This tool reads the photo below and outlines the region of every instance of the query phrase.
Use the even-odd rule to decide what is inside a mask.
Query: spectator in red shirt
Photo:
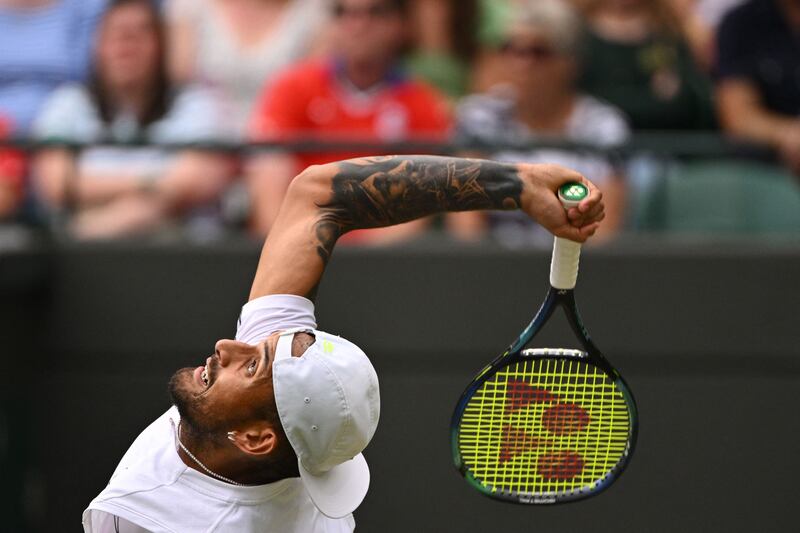
[[[23,155],[18,150],[0,148],[0,222],[13,218],[17,212],[21,203],[23,190],[23,183],[25,171],[25,164]],[[0,138],[5,138],[11,129],[9,121],[0,116]]]
[[[406,41],[407,5],[405,0],[336,0],[333,6],[335,42],[337,47],[332,57],[303,63],[291,67],[266,86],[261,96],[251,123],[251,137],[258,141],[322,140],[387,142],[409,140],[443,140],[448,134],[450,119],[445,99],[432,88],[407,76],[398,63]],[[255,156],[248,165],[248,182],[252,201],[253,229],[263,234],[269,230],[292,177],[307,166],[346,158],[366,156],[375,153],[353,151],[332,153],[278,154],[272,153]],[[371,240],[385,240],[415,233],[426,223],[417,222],[361,237]]]

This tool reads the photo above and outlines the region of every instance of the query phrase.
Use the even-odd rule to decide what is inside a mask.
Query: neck
[[[124,110],[132,112],[138,117],[141,117],[145,112],[150,104],[150,86],[138,84],[127,86],[115,87],[108,89],[109,102],[113,109],[117,111]]]
[[[527,99],[520,102],[517,108],[520,119],[532,130],[538,133],[558,135],[563,132],[574,109],[575,99],[571,93],[565,91],[554,94],[551,98],[543,98]]]
[[[357,88],[363,90],[369,89],[384,80],[390,68],[389,63],[381,60],[367,60],[361,61],[345,60],[344,65],[344,74],[349,81]]]
[[[261,485],[276,482],[290,476],[277,474],[268,470],[259,460],[246,457],[233,445],[210,443],[206,440],[197,439],[189,432],[181,433],[179,425],[178,438],[191,455],[179,445],[178,454],[185,465],[205,475],[225,482],[229,480],[242,485]],[[210,470],[215,475],[211,475],[206,469]]]

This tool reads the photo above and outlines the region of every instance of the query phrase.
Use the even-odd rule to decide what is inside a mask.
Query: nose
[[[243,359],[249,356],[245,348],[250,346],[243,343],[232,340],[224,339],[218,341],[215,345],[215,353],[219,360],[220,365],[224,367],[241,359]]]

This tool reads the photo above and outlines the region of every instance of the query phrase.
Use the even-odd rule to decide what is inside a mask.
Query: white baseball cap
[[[272,369],[275,400],[280,420],[288,439],[298,458],[300,476],[315,506],[328,517],[341,518],[353,512],[363,500],[367,492],[370,479],[369,468],[361,452],[370,441],[377,427],[380,409],[379,389],[377,375],[367,356],[357,347],[345,339],[322,332],[301,328],[283,331],[278,340]],[[292,338],[297,331],[306,331],[315,335],[317,341],[300,357],[291,357]]]

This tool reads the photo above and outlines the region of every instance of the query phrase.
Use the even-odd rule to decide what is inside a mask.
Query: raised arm
[[[521,209],[556,235],[581,242],[594,233],[604,216],[602,196],[595,186],[576,172],[554,165],[503,164],[490,161],[428,156],[386,156],[351,160],[308,168],[293,181],[273,227],[265,243],[249,299],[271,294],[294,294],[312,298],[338,238],[348,231],[392,225],[440,212],[495,209],[504,210]],[[566,215],[556,196],[557,187],[568,181],[580,181],[590,186],[590,196]]]

